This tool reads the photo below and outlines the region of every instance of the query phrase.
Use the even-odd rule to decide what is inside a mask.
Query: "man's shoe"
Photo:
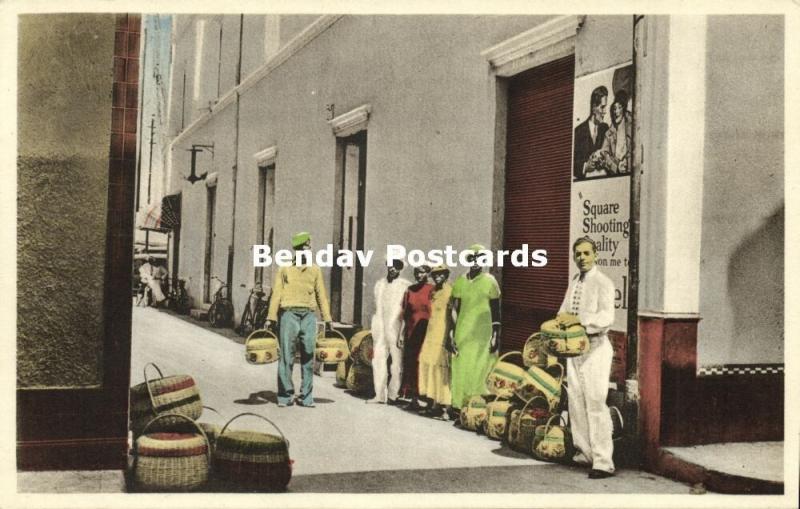
[[[591,479],[599,479],[608,478],[616,475],[612,472],[604,471],[602,470],[592,469],[587,476]]]
[[[278,407],[284,407],[291,406],[295,403],[292,401],[287,402],[289,403],[278,402]]]
[[[397,400],[399,399],[387,399],[386,403],[389,405],[394,406],[396,406],[400,404],[401,403]]]
[[[309,408],[315,408],[315,404],[313,403],[308,404],[301,402],[303,401],[298,400],[297,402],[298,406]]]
[[[376,397],[376,398],[369,399],[365,401],[368,404],[385,404],[388,402],[380,399]]]

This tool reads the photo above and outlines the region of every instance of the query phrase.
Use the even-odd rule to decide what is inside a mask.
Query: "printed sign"
[[[576,79],[574,92],[573,180],[571,190],[571,202],[570,239],[587,236],[597,243],[598,254],[596,264],[599,270],[612,279],[615,287],[615,319],[612,330],[627,332],[630,215],[629,211],[630,167],[632,65],[625,64]],[[570,278],[579,270],[571,263]]]

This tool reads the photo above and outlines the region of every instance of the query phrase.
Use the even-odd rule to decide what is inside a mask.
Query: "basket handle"
[[[254,337],[257,334],[261,334],[266,333],[269,335],[266,337],[271,337],[277,340],[277,336],[271,331],[267,329],[259,329],[254,331],[249,335],[248,336],[245,341],[245,347],[247,347],[252,338],[253,339],[258,339]]]
[[[563,416],[560,414],[553,414],[548,420],[545,429],[545,435],[547,435],[552,427],[553,427],[552,423],[553,419],[559,419],[559,422],[563,421],[565,428],[567,425],[566,421],[564,421]]]
[[[544,396],[540,395],[535,395],[527,401],[523,407],[522,408],[520,416],[522,414],[531,402],[532,403],[535,400],[539,399],[543,400],[548,406],[549,404],[547,400]]]
[[[342,339],[346,341],[344,334],[339,331],[335,329],[331,328],[330,331],[331,332],[337,335]],[[325,338],[325,334],[324,325],[323,328],[317,332],[317,339],[320,339]]]
[[[513,354],[517,354],[521,357],[522,357],[522,353],[519,351],[510,351],[500,356],[497,361],[498,362],[502,361],[504,358],[508,356]]]
[[[163,379],[164,375],[160,369],[155,363],[150,362],[145,365],[143,369],[143,373],[148,394],[151,404],[151,408],[155,416],[157,416],[156,406],[154,398],[151,387],[151,383],[153,380],[149,379],[147,375],[147,369],[149,366],[153,366],[159,374],[159,379]]]
[[[223,417],[221,413],[217,410],[212,407],[205,405],[204,404],[201,408],[210,410],[215,413],[221,417]]]
[[[553,365],[557,365],[560,369],[560,374],[558,378],[559,384],[560,385],[563,380],[565,372],[565,369],[561,362],[557,362],[557,363]]]
[[[533,333],[527,338],[526,342],[535,342],[540,344],[536,346],[540,346],[543,341],[543,338],[544,334],[540,331],[538,331]]]
[[[221,437],[232,422],[240,417],[245,416],[254,416],[260,418],[273,426],[277,430],[281,437],[286,443],[288,449],[289,445],[289,441],[275,423],[270,420],[262,415],[250,412],[245,412],[237,415],[232,418],[225,424],[220,432]]]
[[[211,447],[206,434],[200,426],[192,419],[180,413],[164,413],[158,415],[149,421],[145,426],[140,436],[144,436],[149,427],[154,423],[159,420],[166,417],[178,417],[190,422],[201,435],[205,441],[207,449],[206,454],[210,466],[211,458]],[[138,446],[135,445],[134,449],[134,469],[138,460]]]

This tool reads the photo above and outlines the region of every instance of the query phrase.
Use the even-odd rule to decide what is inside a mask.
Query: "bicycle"
[[[168,298],[169,300],[169,308],[179,314],[185,315],[189,313],[192,307],[192,299],[188,294],[186,287],[186,280],[180,278],[177,283],[177,287],[171,290]]]
[[[214,295],[214,300],[211,305],[208,312],[208,320],[211,326],[216,328],[223,327],[230,325],[234,312],[232,303],[227,294],[227,287],[226,283],[214,275],[213,278],[220,282],[220,286]]]
[[[246,304],[239,325],[236,329],[237,333],[246,337],[255,330],[262,329],[266,320],[267,316],[269,301],[269,296],[265,301],[263,298],[265,294],[260,284],[252,288]]]

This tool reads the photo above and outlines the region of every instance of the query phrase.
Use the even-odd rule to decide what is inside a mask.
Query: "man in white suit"
[[[402,352],[398,346],[398,341],[402,324],[402,299],[411,282],[398,276],[405,265],[399,260],[394,260],[392,265],[387,268],[387,276],[376,282],[374,289],[375,305],[375,313],[372,319],[371,325],[374,353],[372,364],[375,395],[368,403],[384,403],[395,404],[398,397],[401,382]],[[391,355],[391,379],[388,380],[387,360]]]
[[[597,251],[595,242],[590,237],[581,237],[573,245],[573,258],[580,272],[571,281],[557,319],[565,323],[574,322],[576,317],[585,329],[590,341],[590,349],[586,354],[567,359],[568,405],[570,426],[577,452],[573,460],[578,463],[592,466],[588,476],[593,479],[610,477],[614,475],[612,430],[612,423],[606,402],[613,355],[613,348],[606,333],[614,320],[614,300],[615,292],[613,282],[595,266]]]

